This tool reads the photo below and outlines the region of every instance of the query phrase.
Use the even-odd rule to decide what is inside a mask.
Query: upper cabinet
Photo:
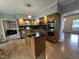
[[[28,26],[39,25],[47,25],[48,21],[47,16],[44,16],[44,17],[37,19],[30,20],[26,19],[18,19],[17,21],[19,26],[25,26],[30,25]]]
[[[17,21],[19,26],[24,26],[25,23],[23,19],[18,19]]]

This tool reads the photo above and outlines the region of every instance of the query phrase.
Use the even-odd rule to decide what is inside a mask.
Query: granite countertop
[[[26,35],[28,37],[35,36],[36,38],[44,35],[42,34],[44,33],[38,32],[27,32]]]

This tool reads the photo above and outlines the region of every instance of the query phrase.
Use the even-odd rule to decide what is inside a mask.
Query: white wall
[[[0,22],[0,35],[4,34],[2,32],[1,20]]]
[[[63,42],[64,38],[64,32],[63,34],[64,28],[64,17],[65,16],[61,15],[61,20],[60,29],[60,33],[59,37],[60,35],[59,39],[61,40],[58,41]]]
[[[72,18],[71,17],[67,17],[65,18],[66,20],[64,23],[64,32],[72,32]]]

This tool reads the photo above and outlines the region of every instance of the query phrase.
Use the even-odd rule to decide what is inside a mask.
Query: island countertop
[[[36,38],[40,37],[44,35],[42,32],[36,32],[28,31],[25,33],[26,37],[28,37],[35,36]]]

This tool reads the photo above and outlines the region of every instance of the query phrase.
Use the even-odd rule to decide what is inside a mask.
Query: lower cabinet
[[[27,37],[26,42],[27,46],[29,47],[32,52],[33,55],[35,59],[44,51],[45,51],[45,36],[43,35],[44,36],[37,37],[33,36],[29,37]]]

